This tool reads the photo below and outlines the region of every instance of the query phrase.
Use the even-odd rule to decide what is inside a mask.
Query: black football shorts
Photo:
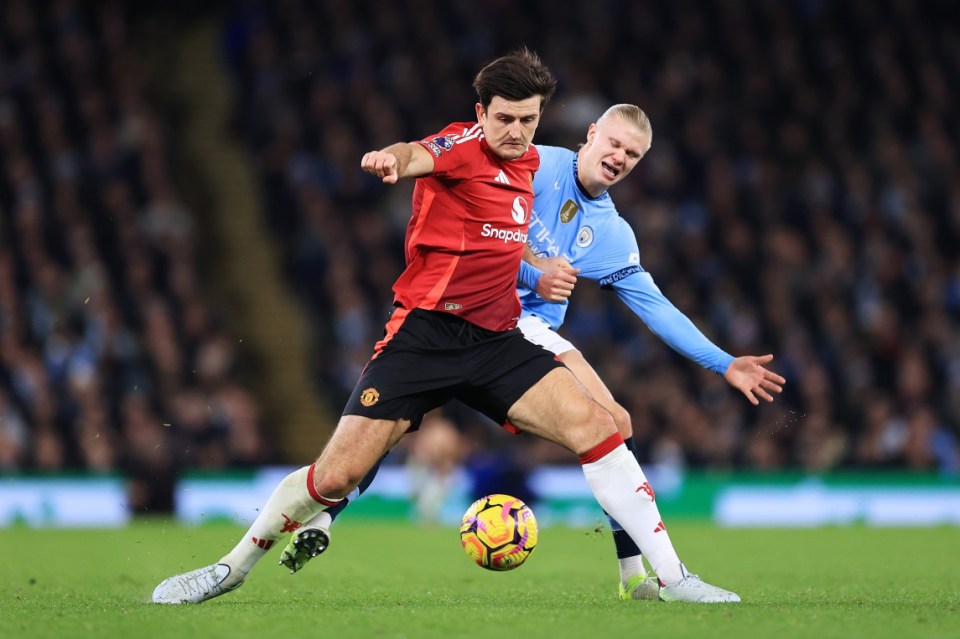
[[[564,366],[552,353],[528,341],[518,329],[501,332],[487,330],[449,313],[417,309],[411,311],[397,307],[387,325],[384,339],[377,343],[374,355],[366,366],[342,414],[359,415],[375,419],[410,419],[412,431],[418,428],[424,414],[454,398],[483,413],[508,430],[517,432],[507,419],[507,411],[525,392],[552,370]]]

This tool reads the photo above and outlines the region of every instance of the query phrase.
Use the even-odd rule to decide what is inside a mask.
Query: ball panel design
[[[467,555],[479,565],[487,569],[502,571],[514,569],[524,562],[536,546],[538,539],[538,531],[536,519],[531,509],[519,499],[508,495],[494,494],[479,499],[472,504],[464,514],[460,528],[461,543]]]

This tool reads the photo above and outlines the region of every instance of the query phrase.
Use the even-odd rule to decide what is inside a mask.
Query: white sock
[[[580,457],[584,475],[595,497],[605,511],[619,523],[635,542],[660,580],[667,585],[671,585],[683,579],[679,558],[670,540],[655,502],[653,491],[635,458],[623,444],[620,436],[615,434]]]
[[[330,514],[324,510],[304,524],[304,528],[322,528],[326,530],[330,529],[333,520]]]
[[[326,499],[316,494],[313,484],[313,465],[299,469],[286,476],[275,489],[251,526],[237,545],[218,562],[228,564],[232,569],[228,581],[232,583],[243,580],[256,563],[268,552],[275,542],[302,527],[303,523],[315,517],[319,513],[341,500]]]
[[[621,558],[618,560],[621,583],[625,586],[630,578],[638,574],[642,574],[646,575],[646,569],[643,563],[642,555],[634,555],[636,556]]]

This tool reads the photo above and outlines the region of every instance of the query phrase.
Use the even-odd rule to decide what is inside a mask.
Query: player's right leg
[[[456,353],[459,323],[450,328],[451,316],[418,311],[408,312],[397,308],[387,326],[385,338],[376,347],[377,354],[369,361],[344,410],[344,417],[335,436],[317,462],[316,487],[321,494],[344,498],[340,502],[317,515],[292,534],[281,554],[280,563],[293,573],[299,571],[306,563],[326,550],[330,542],[330,526],[334,518],[371,483],[384,456],[408,430],[417,430],[423,415],[446,401],[452,392],[446,386],[456,386],[458,372],[462,365]],[[371,446],[363,451],[364,464],[350,466],[359,446],[366,446],[370,441],[363,438],[363,428],[353,437],[345,436],[361,416],[371,419],[374,426],[392,432],[384,447]],[[453,348],[441,355],[433,347],[444,340]],[[348,486],[350,490],[343,493],[342,486]]]
[[[348,496],[335,505],[321,512],[312,519],[304,523],[302,529],[292,533],[286,545],[281,552],[279,564],[289,569],[292,574],[303,568],[307,562],[323,553],[330,546],[331,536],[330,528],[337,517],[354,500],[364,493],[372,482],[380,467],[383,457],[381,458]]]
[[[353,489],[376,463],[402,436],[409,426],[409,421],[376,420],[354,415],[343,417],[317,462],[293,472],[281,481],[264,506],[254,522],[234,549],[215,563],[165,579],[154,590],[152,601],[166,604],[199,603],[232,591],[240,587],[254,566],[278,540],[297,530],[323,510],[336,504]]]

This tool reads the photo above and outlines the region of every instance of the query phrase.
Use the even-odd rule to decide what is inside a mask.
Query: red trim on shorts
[[[501,427],[508,432],[514,435],[519,435],[522,431],[510,422],[509,420],[505,420]]]
[[[623,439],[619,432],[615,432],[605,440],[579,456],[579,460],[582,465],[589,463],[596,462],[617,448],[624,443]]]
[[[307,488],[310,495],[315,501],[327,507],[333,506],[343,500],[341,499],[332,500],[325,498],[318,493],[315,487],[314,478],[315,465],[311,464],[308,470],[307,481]]]
[[[376,358],[387,344],[395,335],[399,330],[403,322],[409,314],[409,310],[402,307],[397,307],[391,316],[385,327],[385,336],[374,345],[374,354],[371,359]],[[365,365],[364,370],[367,370]]]

